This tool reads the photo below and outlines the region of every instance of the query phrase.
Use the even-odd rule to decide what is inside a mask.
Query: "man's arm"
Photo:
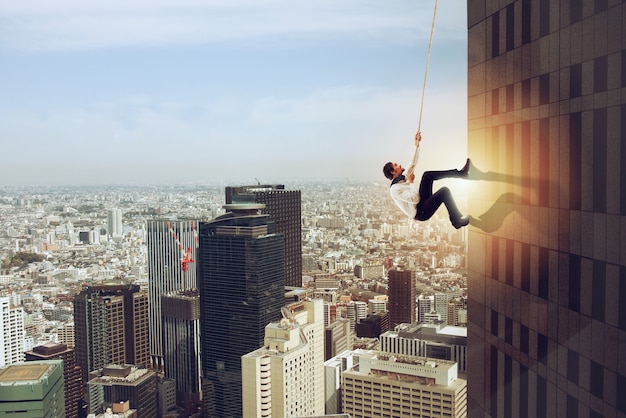
[[[421,133],[422,132],[418,131],[415,136],[414,143],[414,149],[410,164],[407,170],[407,178],[410,183],[413,183],[414,177],[414,170],[416,165],[419,158],[419,147],[421,140]]]

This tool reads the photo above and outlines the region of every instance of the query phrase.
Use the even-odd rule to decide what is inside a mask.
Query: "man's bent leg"
[[[433,195],[432,188],[434,181],[446,178],[454,178],[463,177],[463,170],[450,169],[452,170],[432,171],[427,171],[423,173],[420,183],[419,189],[420,199],[427,199]]]
[[[443,187],[426,199],[421,200],[417,207],[417,214],[415,219],[422,221],[429,220],[443,202],[446,207],[452,224],[457,229],[468,224],[468,217],[463,217],[454,200],[448,187]]]

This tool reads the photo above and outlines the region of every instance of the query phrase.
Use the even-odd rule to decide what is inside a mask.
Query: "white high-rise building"
[[[362,301],[352,301],[347,304],[347,316],[350,321],[350,328],[354,333],[356,323],[360,322],[360,320],[367,317],[367,303]]]
[[[0,297],[0,366],[8,365],[24,361],[24,339],[25,335],[24,326],[24,313],[22,307],[11,306],[10,297]]]
[[[266,326],[265,331],[264,347],[242,356],[242,387],[243,417],[279,417],[324,415],[324,339],[323,300],[312,300],[292,304],[285,308],[284,319],[279,322],[273,322]]]
[[[438,417],[461,418],[467,416],[467,381],[458,377],[456,362],[419,357],[398,355],[379,351],[355,349],[355,355],[358,359],[353,368],[342,372],[342,412],[353,417]]]
[[[424,322],[426,314],[430,313],[433,308],[434,302],[434,296],[428,296],[420,295],[417,300],[417,322]]]
[[[200,337],[197,314],[186,314],[195,310],[190,307],[195,303],[190,294],[198,290],[198,282],[196,274],[196,264],[198,241],[197,222],[193,220],[178,221],[161,219],[148,221],[146,227],[146,241],[148,249],[148,285],[150,301],[150,354],[152,367],[165,372],[165,377],[175,379],[174,371],[182,365],[194,364],[194,368],[186,370],[189,374],[186,384],[179,378],[176,384],[180,398],[187,398],[200,392],[200,354],[195,348]],[[163,308],[164,300],[171,305],[176,304],[172,298],[181,298],[178,310],[170,309],[165,312]],[[163,365],[166,358],[177,364]],[[163,318],[164,313],[168,317]]]
[[[107,216],[107,232],[109,236],[113,236],[117,237],[123,235],[122,214],[121,209],[115,208],[108,210]]]

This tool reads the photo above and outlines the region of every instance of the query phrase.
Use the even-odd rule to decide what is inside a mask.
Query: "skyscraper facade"
[[[146,291],[140,291],[140,285],[102,285],[100,286],[89,286],[83,289],[74,299],[75,340],[76,360],[83,372],[83,382],[88,382],[88,373],[109,364],[131,364],[146,367],[149,363],[149,352],[148,297]]]
[[[148,220],[146,227],[148,255],[148,281],[150,300],[150,350],[152,366],[157,370],[163,370],[164,345],[175,347],[177,340],[164,340],[162,313],[162,296],[181,291],[192,291],[198,288],[197,276],[195,262],[197,255],[198,240],[197,221],[193,220]]]
[[[301,216],[301,190],[286,190],[284,185],[257,185],[253,186],[225,187],[226,204],[241,202],[252,202],[261,203],[266,206],[261,212],[269,214],[276,227],[276,232],[283,234],[285,243],[285,282],[286,286],[302,287],[302,256],[301,227],[302,223]]]
[[[265,325],[281,318],[281,308],[284,303],[284,239],[282,234],[276,234],[267,214],[260,214],[263,204],[226,204],[227,213],[209,222],[200,222],[199,263],[198,275],[200,292],[202,361],[203,375],[211,382],[215,415],[222,417],[242,417],[241,387],[241,356],[262,346],[265,334]]]
[[[388,275],[389,315],[391,329],[401,323],[412,323],[416,322],[416,299],[417,295],[415,270],[406,270],[397,268],[389,270]]]
[[[467,2],[469,33],[468,66],[469,154],[475,164],[469,175],[485,181],[474,182],[469,202],[473,217],[469,232],[468,325],[468,368],[470,417],[535,416],[555,416],[625,417],[626,413],[626,213],[626,100],[626,45],[624,35],[625,2],[619,1],[541,1],[521,0],[498,2],[471,0]]]
[[[10,297],[0,297],[0,366],[16,363],[24,360],[23,344],[24,340],[24,315],[22,307],[12,306]]]

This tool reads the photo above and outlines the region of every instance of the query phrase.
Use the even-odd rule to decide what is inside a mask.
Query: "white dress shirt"
[[[415,183],[409,183],[408,180],[402,180],[391,185],[390,190],[390,194],[394,202],[409,218],[414,219],[417,213],[416,207],[420,200],[419,190]],[[419,146],[415,146],[414,149],[411,161],[409,167],[406,171],[408,173],[414,170],[419,157]]]

